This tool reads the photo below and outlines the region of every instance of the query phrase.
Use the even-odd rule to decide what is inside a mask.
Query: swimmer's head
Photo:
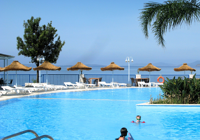
[[[127,136],[128,131],[127,130],[124,126],[123,129],[122,127],[120,131],[121,133],[121,137],[126,136]]]
[[[140,121],[141,120],[141,116],[139,115],[138,115],[135,117],[137,118],[135,119]]]

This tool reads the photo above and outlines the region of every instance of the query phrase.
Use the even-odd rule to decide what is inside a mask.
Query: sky
[[[48,24],[52,20],[52,26],[57,29],[57,33],[60,37],[61,41],[65,41],[65,45],[63,47],[56,64],[59,65],[73,65],[80,61],[86,64],[109,65],[112,61],[119,65],[126,65],[125,59],[128,57],[132,57],[134,61],[131,65],[137,64],[160,63],[176,64],[189,63],[200,60],[199,56],[200,48],[200,41],[199,36],[200,26],[200,22],[194,22],[189,26],[184,23],[173,30],[167,31],[164,36],[165,42],[165,49],[159,44],[149,28],[149,38],[147,39],[142,31],[141,24],[139,19],[140,13],[144,7],[144,3],[151,2],[148,0],[56,0],[58,1],[48,0],[1,0],[0,3],[0,37],[1,53],[16,56],[13,60],[17,60],[23,64],[27,64],[31,61],[30,57],[18,56],[17,43],[17,36],[23,38],[24,31],[23,22],[26,21],[32,17],[36,18],[41,17],[40,25]],[[153,0],[151,1],[162,3],[165,1],[163,0]]]

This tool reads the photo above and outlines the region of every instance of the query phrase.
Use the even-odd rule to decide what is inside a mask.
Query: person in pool
[[[136,117],[136,123],[140,123],[141,117],[142,116],[138,115]]]
[[[131,123],[144,123],[146,122],[144,121],[141,122],[141,117],[142,116],[138,115],[136,117],[136,122],[132,121]]]
[[[120,133],[121,131],[121,136],[115,140],[125,140],[125,136],[126,137],[128,132],[126,128],[124,126],[122,129],[121,127]]]

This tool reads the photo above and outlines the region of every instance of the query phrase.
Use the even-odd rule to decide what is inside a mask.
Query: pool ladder
[[[11,135],[7,136],[0,140],[5,140],[21,135],[27,133],[31,133],[35,135],[37,137],[30,140],[41,140],[43,138],[49,138],[50,140],[54,140],[51,136],[47,135],[38,136],[38,135],[35,131],[31,130],[24,130],[26,131],[22,131]]]

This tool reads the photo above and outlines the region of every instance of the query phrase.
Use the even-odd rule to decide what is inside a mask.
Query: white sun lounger
[[[20,93],[20,91],[23,92],[21,91],[30,93],[32,92],[28,89],[22,88],[13,88],[9,86],[2,86],[3,90],[7,90],[11,92]]]
[[[121,86],[125,86],[126,88],[127,84],[125,83],[118,83],[120,87]]]
[[[141,87],[146,86],[151,87],[151,83],[146,83],[142,81],[143,82],[138,82],[138,86]]]
[[[77,87],[80,88],[85,88],[86,86],[86,84],[82,83],[76,82]]]
[[[67,87],[63,85],[54,85],[54,86],[57,90],[60,89],[66,89]]]
[[[114,84],[112,83],[107,83],[103,81],[101,81],[100,83],[99,81],[99,86],[101,86],[106,87],[104,86],[114,87]]]
[[[25,83],[25,87],[31,88],[32,87],[36,90],[34,91],[45,90],[45,86],[44,88],[43,83]]]
[[[159,85],[163,85],[163,83],[153,83],[153,86],[158,87]]]
[[[23,87],[14,85],[13,87],[17,89],[22,89],[26,90],[30,93],[33,91],[35,91],[37,90],[33,87]],[[31,92],[29,92],[29,91],[30,91]]]
[[[3,95],[7,94],[9,92],[6,90],[0,90],[0,94],[2,94],[0,96]]]
[[[88,87],[86,88],[91,87],[95,87],[97,85],[93,84],[85,84],[85,87]]]
[[[67,88],[72,86],[73,88],[77,88],[77,84],[74,84],[70,82],[64,82],[64,84]]]
[[[114,87],[127,86],[127,84],[125,83],[112,82],[110,83],[113,84]]]

